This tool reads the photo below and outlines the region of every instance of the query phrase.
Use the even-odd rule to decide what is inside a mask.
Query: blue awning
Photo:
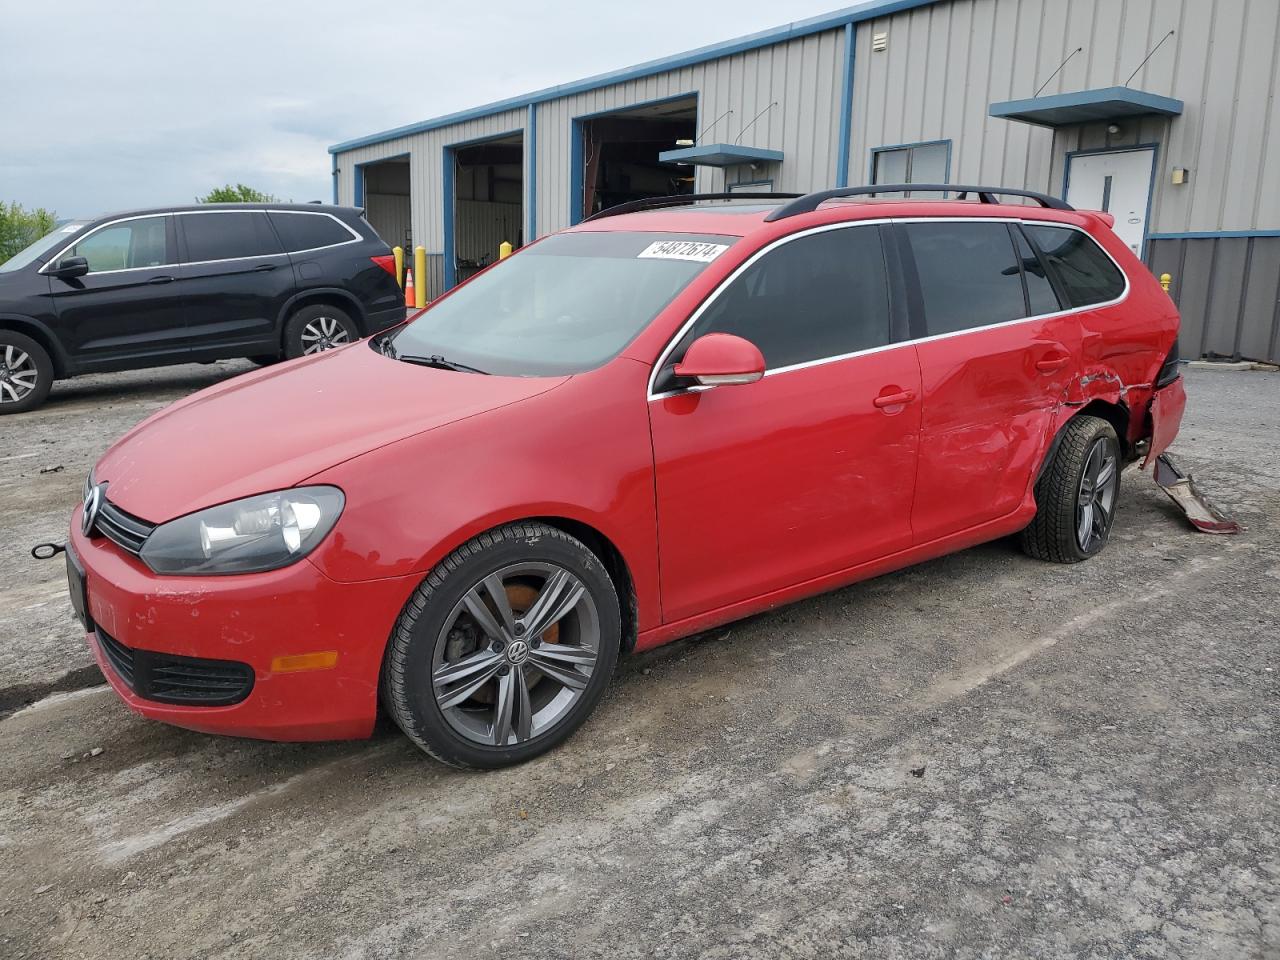
[[[658,158],[660,162],[667,162],[722,167],[756,163],[782,161],[783,153],[779,151],[729,144],[710,144],[699,146],[686,147],[660,152]]]
[[[1122,119],[1148,115],[1177,116],[1183,112],[1184,104],[1179,100],[1125,87],[1110,87],[1098,89],[994,103],[989,106],[989,116],[1049,127]]]

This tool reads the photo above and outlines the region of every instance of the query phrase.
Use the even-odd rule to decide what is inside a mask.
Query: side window
[[[732,333],[751,341],[762,351],[769,370],[885,345],[891,340],[888,284],[879,229],[873,225],[824,231],[800,237],[771,250],[731,282],[706,309],[672,356],[679,359],[695,338],[710,332]]]
[[[1085,232],[1064,227],[1026,224],[1025,230],[1044,255],[1049,267],[1056,275],[1071,307],[1081,307],[1116,299],[1124,292],[1125,278],[1112,261]]]
[[[288,251],[295,252],[339,244],[355,239],[348,229],[328,215],[272,211],[267,214]]]
[[[1031,247],[1022,232],[1015,227],[1013,231],[1017,253],[1022,265],[1028,300],[1029,315],[1036,316],[1057,312],[1062,308],[1043,263]]]
[[[958,222],[939,221],[907,223],[902,226],[915,260],[923,301],[927,334],[932,336],[1019,319],[1026,314],[1020,269],[1008,228],[1004,222]]]
[[[175,261],[167,249],[166,216],[157,216],[124,221],[108,226],[89,235],[63,254],[63,258],[80,256],[86,258],[91,273],[165,265]]]
[[[177,217],[186,241],[186,261],[192,263],[278,254],[281,249],[267,222],[265,214],[259,211],[217,212],[184,214]]]

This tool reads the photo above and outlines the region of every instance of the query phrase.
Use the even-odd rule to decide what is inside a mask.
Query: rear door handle
[[[1063,356],[1042,359],[1036,362],[1035,366],[1037,370],[1043,373],[1052,373],[1063,369],[1069,362],[1069,357]]]
[[[173,282],[175,278],[173,276],[165,275],[150,278],[147,282],[150,284],[163,284]]]
[[[276,264],[265,263],[254,267],[253,272],[264,272],[276,269]]]
[[[913,391],[907,390],[893,394],[878,396],[873,401],[873,405],[877,408],[882,409],[893,406],[901,406],[914,400],[917,394]]]

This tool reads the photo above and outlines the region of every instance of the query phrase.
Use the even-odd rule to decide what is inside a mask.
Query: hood
[[[552,390],[568,379],[500,377],[429,368],[389,359],[362,343],[240,376],[181,400],[140,423],[109,449],[95,469],[96,480],[110,483],[109,499],[127,512],[153,523],[161,523],[198,509],[255,494],[295,486],[323,470],[387,444]]]

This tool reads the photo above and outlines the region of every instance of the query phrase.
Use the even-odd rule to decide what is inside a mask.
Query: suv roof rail
[[[585,218],[583,223],[607,217],[646,210],[677,206],[689,205],[699,201],[741,199],[755,200],[764,199],[787,200],[801,199],[805,195],[794,193],[757,192],[759,193],[712,193],[663,196],[646,198],[625,202],[605,209]]]
[[[1074,210],[1063,200],[1037,192],[1011,188],[947,184],[885,184],[831,189],[810,193],[781,206],[764,218],[767,223],[804,213],[811,212],[828,200],[846,197],[906,192],[934,192],[957,193],[957,200],[964,200],[969,192],[976,194],[980,202],[986,204],[998,204],[997,195],[1026,197],[1037,201],[1041,207],[1063,210]]]

